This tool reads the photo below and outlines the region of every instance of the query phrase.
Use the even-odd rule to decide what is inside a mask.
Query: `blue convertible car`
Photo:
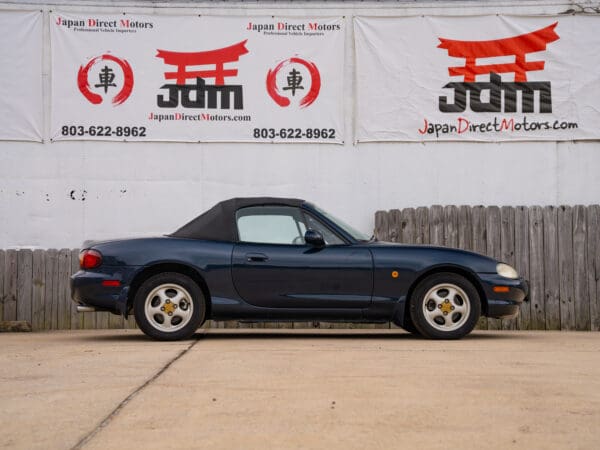
[[[81,251],[80,270],[71,277],[72,296],[80,311],[108,311],[126,316],[132,312],[141,330],[149,336],[163,341],[189,338],[205,320],[276,321],[294,321],[393,322],[411,332],[433,339],[455,339],[463,337],[473,329],[481,315],[498,318],[511,318],[518,314],[520,304],[527,296],[527,283],[508,265],[479,254],[451,248],[384,243],[371,239],[311,203],[295,199],[273,198],[236,198],[219,203],[172,234],[164,237],[119,240],[96,243]]]

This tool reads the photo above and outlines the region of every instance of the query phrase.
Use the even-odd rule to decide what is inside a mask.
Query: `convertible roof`
[[[235,216],[238,209],[251,206],[276,205],[298,207],[304,203],[304,200],[298,199],[279,198],[271,197],[255,197],[251,198],[235,198],[223,201],[217,204],[210,209],[186,224],[170,235],[172,237],[232,242],[236,242],[238,238],[236,226]]]

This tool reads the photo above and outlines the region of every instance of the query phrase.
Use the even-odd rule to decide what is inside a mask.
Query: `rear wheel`
[[[439,273],[428,277],[419,284],[411,296],[410,305],[410,314],[414,325],[423,336],[433,339],[459,339],[471,332],[475,326],[481,313],[481,303],[477,290],[465,277],[452,273]]]
[[[139,327],[146,335],[159,340],[179,340],[191,337],[197,329],[203,322],[205,317],[206,303],[202,292],[198,285],[190,278],[185,275],[177,273],[162,273],[151,277],[144,282],[136,294],[134,302],[134,316]]]

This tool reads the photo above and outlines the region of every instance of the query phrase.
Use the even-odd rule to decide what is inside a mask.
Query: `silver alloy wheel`
[[[465,291],[455,284],[447,283],[442,283],[431,288],[424,297],[422,303],[423,313],[427,323],[437,330],[448,332],[458,329],[463,326],[468,319],[471,308],[470,300]]]
[[[147,320],[155,329],[166,332],[174,332],[186,326],[192,317],[193,309],[193,303],[192,298],[186,289],[177,284],[168,283],[160,285],[152,290],[146,298],[144,306],[144,312]]]

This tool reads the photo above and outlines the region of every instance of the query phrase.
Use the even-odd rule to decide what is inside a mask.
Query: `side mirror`
[[[321,247],[325,246],[325,242],[322,234],[318,231],[312,229],[308,229],[305,233],[304,239],[307,244],[317,247]]]

